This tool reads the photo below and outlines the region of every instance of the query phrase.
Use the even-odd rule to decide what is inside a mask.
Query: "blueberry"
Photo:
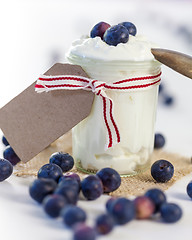
[[[109,45],[117,46],[120,43],[126,43],[128,41],[129,37],[129,33],[127,29],[122,25],[115,25],[107,29],[103,37],[103,40]]]
[[[155,208],[155,204],[153,202],[149,197],[145,196],[140,196],[136,197],[134,201],[136,212],[136,218],[139,219],[146,219],[151,217],[154,212]]]
[[[134,203],[128,199],[121,197],[122,198],[117,198],[112,204],[112,205],[110,209],[110,213],[114,219],[117,224],[122,225],[127,223],[132,220],[136,217],[136,213]]]
[[[67,178],[62,179],[62,176],[60,182],[59,180],[58,188],[63,187],[69,187],[73,189],[74,191],[79,192],[80,190],[80,186],[79,181],[78,183],[75,179]]]
[[[77,203],[79,195],[79,185],[76,181],[72,180],[66,180],[61,182],[60,182],[56,190],[55,189],[55,194],[57,194],[62,195],[66,200],[68,205],[69,204],[73,204],[75,205]]]
[[[50,217],[55,218],[59,217],[61,210],[62,209],[67,205],[66,201],[64,197],[60,195],[52,194],[53,195],[49,195],[45,197],[42,204],[43,204],[44,211],[50,216]]]
[[[4,151],[3,153],[3,157],[9,161],[13,166],[16,165],[19,161],[20,163],[20,160],[18,156],[16,154],[11,146],[7,146]]]
[[[108,199],[106,203],[106,209],[108,213],[109,211],[110,213],[111,209],[113,202],[118,198],[114,197],[112,197]]]
[[[187,193],[190,198],[192,198],[192,181],[190,181],[187,186]]]
[[[100,22],[96,24],[92,29],[90,33],[91,38],[92,38],[99,36],[102,40],[103,38],[103,36],[105,32],[110,26],[108,23],[104,22]]]
[[[163,222],[164,221],[168,223],[173,223],[178,221],[182,216],[182,210],[177,204],[173,203],[165,203],[161,206],[160,211]]]
[[[96,220],[95,227],[96,230],[98,234],[103,235],[107,234],[112,231],[112,230],[114,227],[114,220],[111,215],[107,214],[103,214],[99,216],[98,216]]]
[[[77,224],[74,229],[73,238],[73,240],[96,240],[96,233],[95,229],[91,227],[84,224]]]
[[[66,200],[68,205],[69,204],[76,205],[78,200],[79,195],[78,192],[74,191],[75,190],[69,187],[59,187],[61,188],[57,188],[55,191],[55,195],[56,194],[62,195]]]
[[[155,213],[157,213],[160,209],[161,205],[165,203],[166,201],[166,197],[163,191],[157,188],[152,188],[154,189],[150,189],[145,193],[145,197],[146,196],[151,199],[155,206],[154,214]]]
[[[164,90],[164,85],[161,83],[159,86],[159,94],[161,94]]]
[[[77,174],[73,172],[68,172],[64,174],[63,175],[59,180],[59,182],[64,180],[67,179],[71,179],[76,180],[80,185],[81,180],[78,174]]]
[[[154,148],[157,149],[162,148],[165,144],[165,139],[163,135],[159,133],[156,133],[155,135],[154,144]]]
[[[174,102],[174,98],[171,96],[165,95],[163,101],[164,104],[167,105],[172,105]]]
[[[49,179],[41,178],[40,179],[36,179],[30,186],[29,189],[29,193],[32,198],[36,201],[40,203],[42,203],[43,199],[48,195],[53,193],[57,186],[57,184],[53,179]]]
[[[162,86],[162,82],[159,86],[159,94],[161,94],[161,100],[163,104],[169,106],[174,104],[174,97],[170,95],[166,91],[164,84]]]
[[[174,172],[174,168],[173,166],[169,161],[165,160],[159,160],[155,162],[154,162],[152,166],[151,167],[151,174],[154,179],[158,182],[163,182],[161,183],[168,182],[173,176]]]
[[[100,197],[103,192],[103,186],[102,182],[99,177],[98,177],[95,175],[89,175],[82,180],[81,185],[81,189],[83,194],[86,199],[90,200],[94,200],[99,197]]]
[[[71,206],[69,204],[66,208],[65,207],[61,213],[62,219],[63,217],[63,222],[69,227],[73,227],[74,225],[78,223],[82,223],[85,222],[87,217],[85,211],[79,207],[75,206]]]
[[[56,181],[57,183],[59,179],[63,174],[62,169],[57,165],[53,163],[49,163],[51,164],[46,164],[41,167],[38,172],[37,175],[38,178],[50,178]]]
[[[0,157],[0,182],[4,181],[6,179],[11,175],[13,171],[13,167],[11,163],[7,160],[5,159],[1,159]]]
[[[5,137],[4,135],[2,138],[2,143],[6,146],[10,145],[6,138]]]
[[[123,22],[119,24],[122,25],[127,28],[128,31],[130,35],[131,35],[135,36],[137,32],[136,26],[132,23],[130,22]]]
[[[115,191],[117,189],[118,189],[121,184],[121,178],[118,172],[115,170],[111,168],[104,168],[100,170],[95,174],[102,180],[104,193],[109,193]]]
[[[74,160],[72,156],[67,153],[59,152],[55,152],[57,153],[52,154],[49,160],[50,163],[53,163],[57,165],[61,168],[63,172],[66,172],[72,169],[74,165]]]

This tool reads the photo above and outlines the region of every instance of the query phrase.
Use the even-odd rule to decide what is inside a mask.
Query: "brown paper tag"
[[[67,132],[77,124],[89,115],[92,105],[94,95],[91,91],[79,90],[57,90],[49,92],[39,93],[35,92],[35,83],[34,83],[26,89],[20,94],[13,99],[0,110],[0,127],[8,141],[16,153],[23,162],[26,162],[30,160],[54,141]],[[57,63],[46,72],[45,75],[74,75],[88,77],[84,71],[80,66],[68,64],[63,64]]]

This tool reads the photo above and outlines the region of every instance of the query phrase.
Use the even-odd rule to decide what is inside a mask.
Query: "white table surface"
[[[114,23],[131,20],[136,23],[140,31],[145,33],[162,47],[180,51],[192,55],[192,39],[178,32],[179,27],[185,26],[192,33],[191,23],[192,19],[191,15],[192,3],[188,1],[136,1],[132,3],[128,1],[95,1],[81,1],[81,3],[73,1],[43,1],[9,1],[3,4],[3,11],[0,18],[4,23],[1,31],[4,33],[0,43],[1,61],[1,73],[0,106],[2,106],[27,87],[57,59],[63,63],[65,52],[72,40],[85,33],[97,22],[103,20]],[[17,178],[13,174],[10,178],[0,184],[0,232],[1,239],[12,240],[35,240],[71,240],[71,231],[65,228],[61,221],[48,218],[40,206],[31,199],[28,193],[28,187],[33,178]],[[192,80],[185,77],[163,66],[163,75],[162,80],[168,93],[174,96],[175,104],[170,107],[163,106],[160,101],[157,109],[156,132],[162,132],[166,138],[165,150],[189,157],[192,155]],[[149,240],[172,239],[177,240],[188,239],[191,234],[192,210],[192,203],[186,193],[186,187],[192,176],[191,174],[183,178],[166,191],[168,201],[178,203],[184,212],[181,220],[174,224],[166,224],[148,220],[142,221],[133,221],[122,227],[116,227],[111,234],[98,239],[120,239]],[[78,205],[83,207],[88,213],[90,224],[94,221],[95,217],[104,211],[104,204],[108,197],[104,195],[95,201],[79,201]],[[0,149],[1,157],[4,146],[0,143]],[[105,11],[110,4],[110,10]],[[74,3],[77,7],[74,10]]]

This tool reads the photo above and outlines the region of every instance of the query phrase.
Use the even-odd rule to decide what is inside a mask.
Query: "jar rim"
[[[138,65],[136,66],[152,65],[150,64],[157,66],[157,67],[162,65],[160,62],[155,59],[149,60],[142,60],[138,61],[132,60],[110,60],[95,59],[82,56],[76,55],[70,53],[71,54],[67,53],[69,54],[66,54],[66,59],[70,62],[74,64],[74,63],[80,65],[94,64],[99,65]]]

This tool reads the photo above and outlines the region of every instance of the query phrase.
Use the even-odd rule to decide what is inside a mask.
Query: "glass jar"
[[[92,109],[88,117],[86,118],[73,128],[72,133],[72,140],[73,156],[76,162],[76,167],[85,172],[92,173],[104,167],[110,167],[116,169],[120,174],[125,176],[134,175],[147,169],[150,164],[150,158],[153,151],[154,143],[154,125],[156,117],[156,110],[158,94],[158,85],[154,85],[153,87],[146,89],[136,91],[124,92],[112,90],[105,90],[106,94],[114,101],[114,118],[118,126],[121,136],[121,142],[108,149],[105,148],[106,142],[107,130],[104,123],[102,105],[102,100],[100,96],[95,95]],[[108,61],[94,60],[72,55],[68,55],[68,59],[70,63],[80,65],[89,76],[90,78],[99,80],[108,83],[112,83],[116,81],[131,78],[153,75],[157,75],[160,71],[160,63],[154,60],[150,61]]]

